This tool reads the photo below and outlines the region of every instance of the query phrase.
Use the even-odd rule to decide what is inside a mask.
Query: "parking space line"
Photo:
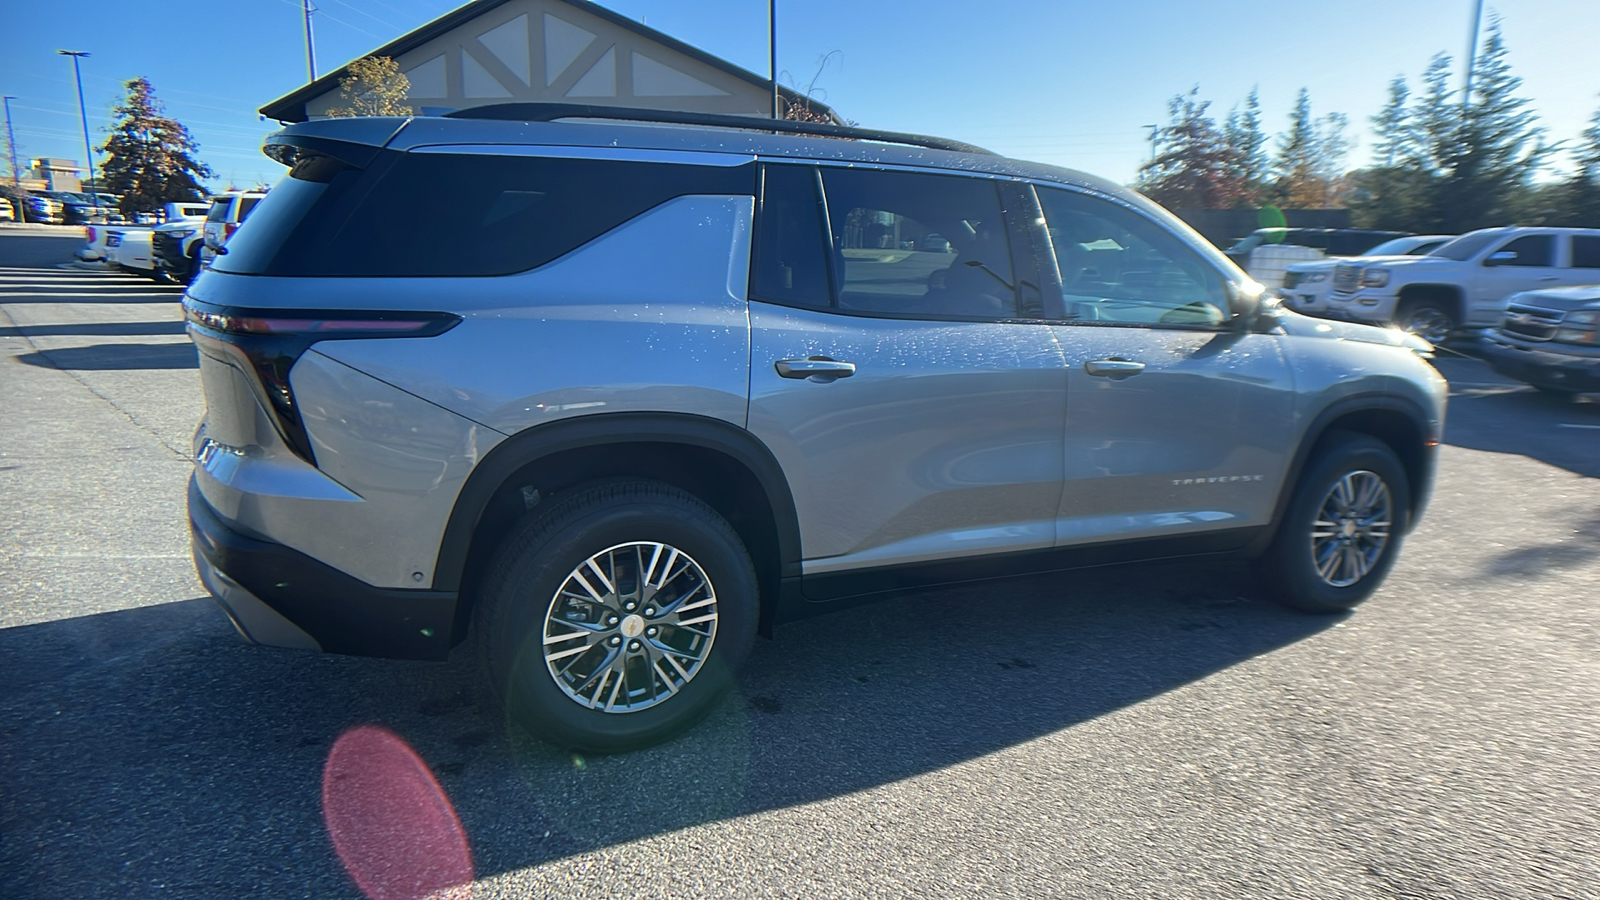
[[[1581,424],[1559,423],[1558,427],[1580,429],[1593,429],[1600,430],[1600,424]]]

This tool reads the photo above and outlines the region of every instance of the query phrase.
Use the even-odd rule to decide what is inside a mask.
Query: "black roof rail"
[[[523,102],[495,104],[464,109],[445,114],[449,118],[547,122],[561,119],[586,118],[716,127],[790,134],[853,139],[915,146],[970,154],[995,155],[992,151],[966,143],[938,137],[822,123],[770,119],[750,116],[584,104]]]

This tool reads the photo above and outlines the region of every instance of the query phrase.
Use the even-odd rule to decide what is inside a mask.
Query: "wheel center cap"
[[[631,639],[637,637],[644,631],[645,625],[643,617],[637,614],[630,614],[623,619],[620,626],[621,633],[626,637]]]
[[[1352,520],[1346,520],[1343,524],[1342,528],[1343,536],[1348,537],[1354,536],[1357,531],[1357,524]]]

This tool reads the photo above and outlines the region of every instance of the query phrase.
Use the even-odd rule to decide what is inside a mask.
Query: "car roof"
[[[946,169],[951,171],[1047,181],[1087,188],[1128,198],[1133,193],[1113,182],[1078,171],[991,154],[962,152],[866,140],[764,133],[721,127],[687,126],[589,120],[544,122],[438,117],[393,118],[373,117],[326,119],[292,125],[268,139],[294,144],[299,139],[333,139],[404,151],[441,144],[576,147],[716,153],[814,161],[838,161]],[[751,118],[751,128],[759,128],[763,119]]]

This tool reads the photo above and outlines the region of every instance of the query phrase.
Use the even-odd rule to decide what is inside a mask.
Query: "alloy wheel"
[[[1369,574],[1377,564],[1389,543],[1392,518],[1392,497],[1388,484],[1376,473],[1366,470],[1347,472],[1335,482],[1319,506],[1310,535],[1312,560],[1318,575],[1330,586],[1340,588],[1354,585]]]
[[[543,631],[543,651],[549,673],[565,696],[585,707],[608,713],[629,713],[653,707],[677,694],[702,670],[715,640],[718,621],[717,599],[713,585],[699,564],[680,549],[658,542],[632,542],[611,547],[588,558],[569,574],[550,601]]]
[[[1404,330],[1416,335],[1433,344],[1439,344],[1448,339],[1454,328],[1454,322],[1446,313],[1431,307],[1422,307],[1413,311],[1409,317]]]

